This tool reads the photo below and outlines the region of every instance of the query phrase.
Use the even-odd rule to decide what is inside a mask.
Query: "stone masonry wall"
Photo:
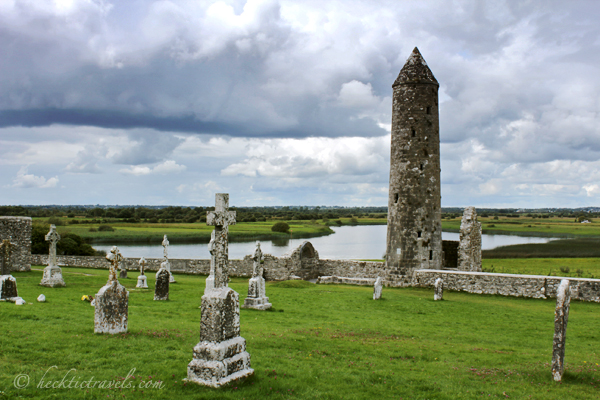
[[[61,266],[102,269],[108,269],[110,264],[106,258],[102,256],[59,256],[57,258],[57,264]],[[189,274],[208,275],[210,271],[210,260],[192,259],[169,259],[172,272]],[[285,259],[280,259],[268,254],[264,255],[265,265],[265,279],[270,280],[285,280],[289,278],[288,264]],[[252,277],[252,257],[249,255],[241,260],[229,260],[229,276],[242,277]],[[151,271],[158,271],[164,258],[146,258],[147,264],[145,269]],[[139,270],[139,258],[125,258],[122,264],[128,271]],[[47,265],[48,255],[31,255],[31,264],[36,265]]]
[[[506,296],[536,298],[555,298],[558,287],[563,277],[527,275],[490,273],[463,271],[426,270],[417,270],[414,275],[413,286],[422,287],[433,287],[435,280],[440,277],[443,281],[445,289],[450,290],[481,294],[497,294]],[[571,283],[572,299],[595,302],[600,302],[600,279],[569,278]]]
[[[556,297],[556,293],[562,277],[489,273],[480,272],[421,269],[415,271],[405,284],[392,281],[385,281],[386,286],[433,287],[437,278],[442,278],[446,290],[483,294],[494,294],[507,296],[537,298]],[[379,276],[385,276],[386,271],[384,262],[371,262],[347,260],[321,260],[312,257],[310,262],[316,264],[318,275],[323,283],[370,284]],[[289,256],[277,257],[267,254],[264,257],[265,279],[270,281],[287,280],[297,272],[302,271],[301,260]],[[572,291],[572,298],[584,301],[600,302],[600,279],[570,278]],[[184,259],[170,259],[171,270],[176,273],[208,275],[210,267],[210,260]],[[108,269],[110,263],[103,257],[67,256],[57,256],[58,265],[65,266]],[[230,260],[230,276],[241,277],[250,277],[252,273],[252,260],[250,254],[241,260]],[[139,270],[138,258],[126,258],[123,265],[129,270]],[[46,265],[48,255],[31,255],[31,265]],[[151,271],[157,271],[163,258],[149,259],[147,269]]]
[[[12,250],[11,262],[13,271],[29,271],[31,266],[30,262],[31,246],[32,218],[28,217],[20,217],[2,216],[0,219],[0,240],[9,239],[15,245]]]
[[[326,259],[322,260],[319,260],[319,275],[324,276],[331,276],[357,278],[369,278],[376,279],[379,275],[383,278],[386,274],[385,265],[383,262],[372,262],[348,260],[331,260]]]

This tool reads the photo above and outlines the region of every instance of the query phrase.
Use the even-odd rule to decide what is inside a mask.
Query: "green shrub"
[[[56,226],[62,226],[66,225],[66,221],[61,218],[55,217],[50,217],[47,221],[48,224],[52,224]]]
[[[109,225],[101,225],[98,227],[98,231],[114,231],[114,228]]]
[[[57,246],[57,255],[70,255],[87,256],[91,256],[96,255],[96,251],[79,236],[75,234],[71,233],[66,234],[62,235],[61,240],[58,241]]]
[[[284,222],[281,221],[274,224],[271,229],[273,232],[277,232],[288,233],[290,228],[288,224]]]

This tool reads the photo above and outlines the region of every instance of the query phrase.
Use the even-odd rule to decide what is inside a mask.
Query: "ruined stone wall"
[[[416,270],[414,277],[413,285],[419,287],[433,287],[436,279],[442,278],[446,290],[462,291],[480,294],[494,294],[517,297],[540,298],[555,298],[561,279],[567,279],[571,282],[572,298],[584,301],[600,302],[600,279],[569,278],[544,276],[475,272],[434,270]]]
[[[381,262],[353,261],[355,260],[332,260],[324,259],[319,261],[319,275],[324,276],[346,277],[355,278],[364,278],[375,279],[379,276],[383,277],[387,275],[387,272],[385,268],[385,263]]]
[[[103,256],[69,256],[59,255],[57,258],[57,264],[61,266],[102,269],[108,269],[110,265],[109,261]],[[210,271],[210,260],[192,259],[169,259],[172,272],[189,274],[208,275]],[[285,280],[289,278],[288,262],[284,259],[280,259],[267,254],[264,256],[265,262],[265,279],[272,280]],[[230,276],[241,277],[252,277],[252,257],[249,255],[241,260],[229,260]],[[129,271],[139,270],[139,258],[125,258],[121,265]],[[145,269],[149,271],[158,271],[164,258],[146,258],[147,264]],[[47,265],[48,255],[31,255],[31,264],[36,265]]]
[[[13,244],[11,259],[12,271],[29,271],[31,266],[30,262],[31,246],[32,218],[28,217],[20,217],[2,216],[0,219],[0,241],[6,239],[10,239]]]
[[[387,234],[386,260],[389,270],[388,281],[405,281],[415,269],[427,268],[440,269],[442,264],[440,160],[438,94],[439,85],[416,47],[393,84],[390,173]]]
[[[317,281],[318,284],[345,284],[365,286],[373,286],[377,280],[373,278],[354,278],[350,277],[330,276],[321,276]]]
[[[508,296],[537,298],[556,297],[556,292],[562,278],[558,277],[441,270],[422,269],[416,271],[405,281],[385,281],[386,286],[403,287],[401,286],[433,287],[437,278],[443,278],[445,289],[480,294],[495,294]],[[320,283],[371,284],[379,276],[386,274],[385,264],[381,262],[370,262],[346,260],[318,260]],[[290,279],[297,267],[290,257],[275,257],[266,253],[264,257],[265,279],[271,281]],[[574,299],[586,301],[600,302],[600,279],[566,278],[571,281]],[[210,268],[210,260],[180,259],[170,259],[171,270],[176,273],[208,275]],[[62,266],[109,269],[109,262],[103,257],[67,256],[57,256],[58,264]],[[230,260],[231,277],[250,277],[252,273],[252,256],[247,256],[242,260]],[[126,258],[123,265],[129,270],[139,270],[138,258]],[[46,265],[48,255],[31,255],[31,265]],[[148,263],[147,270],[157,271],[163,258],[147,259]]]
[[[460,236],[458,252],[458,270],[465,271],[469,271],[482,272],[481,236],[481,223],[478,222],[475,207],[465,207],[460,228]]]

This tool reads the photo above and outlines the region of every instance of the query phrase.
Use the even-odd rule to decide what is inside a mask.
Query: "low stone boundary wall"
[[[385,276],[384,263],[380,262],[369,262],[346,260],[329,260],[311,259],[316,275],[340,276],[354,278],[373,278],[373,283],[376,276]],[[302,269],[301,262],[291,257],[275,257],[269,254],[264,254],[264,278],[271,281],[288,280],[290,276],[298,274]],[[104,256],[57,256],[57,265],[62,266],[89,268],[108,269],[110,265]],[[210,260],[204,259],[169,259],[172,272],[177,273],[208,275],[210,271]],[[229,259],[230,268],[229,275],[235,277],[252,277],[253,262],[249,254],[241,260]],[[162,258],[146,258],[147,264],[146,269],[150,271],[158,271],[163,260]],[[127,270],[139,270],[139,258],[125,258],[122,264]],[[31,255],[31,265],[47,265],[48,255]]]
[[[377,279],[371,278],[353,278],[349,277],[329,276],[322,276],[317,279],[317,284],[346,284],[368,286],[373,286],[376,280]]]
[[[495,294],[518,297],[540,298],[555,297],[557,289],[562,279],[569,279],[571,283],[572,298],[584,301],[600,302],[600,279],[569,278],[529,275],[507,274],[461,271],[435,270],[420,269],[415,271],[411,281],[407,286],[422,287],[433,287],[436,278],[442,278],[445,289],[480,294]],[[319,277],[319,283],[338,283],[360,285],[373,285],[377,276],[387,277],[384,262],[373,262],[342,260],[321,260],[315,257],[309,259],[310,265],[306,267],[301,257],[297,258],[293,256],[275,257],[265,253],[264,258],[264,279],[271,281],[288,280],[292,276],[307,271]],[[172,273],[178,273],[208,275],[210,270],[210,260],[188,259],[170,259]],[[75,256],[57,256],[58,264],[62,266],[108,269],[110,263],[103,257]],[[251,277],[253,264],[250,254],[241,260],[230,260],[230,277]],[[138,258],[126,258],[123,263],[124,267],[129,270],[139,270]],[[47,255],[31,255],[31,265],[47,265]],[[157,271],[163,258],[152,258],[147,260],[147,270]],[[305,274],[304,279],[311,278]]]
[[[384,277],[387,275],[384,262],[361,261],[347,260],[337,260],[323,259],[319,261],[319,275],[340,277],[363,278],[369,278],[374,280],[379,276]]]
[[[62,266],[85,268],[107,269],[111,266],[109,262],[104,256],[57,256],[57,265]],[[204,259],[169,259],[171,266],[171,271],[175,273],[179,273],[203,275],[209,275],[210,269],[210,260]],[[289,279],[290,272],[287,267],[287,264],[280,259],[268,254],[264,255],[265,268],[264,279],[275,281]],[[253,261],[250,255],[241,260],[229,260],[229,275],[235,277],[252,277]],[[139,258],[125,258],[121,265],[126,269],[131,271],[135,270],[139,270]],[[147,263],[146,270],[153,271],[158,271],[164,258],[146,258]],[[31,264],[36,265],[47,265],[48,259],[48,255],[39,255],[31,254]]]
[[[430,270],[415,270],[412,286],[421,287],[433,287],[435,280],[440,277],[443,281],[445,289],[450,290],[481,294],[497,294],[507,296],[535,298],[555,298],[561,280],[566,279],[570,280],[571,298],[584,301],[600,302],[600,279],[591,279],[567,277],[507,274],[460,271]]]

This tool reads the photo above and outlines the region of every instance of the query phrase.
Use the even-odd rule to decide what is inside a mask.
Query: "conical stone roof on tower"
[[[415,47],[400,72],[392,87],[395,87],[401,84],[418,83],[427,83],[434,84],[439,86],[438,82],[429,68],[422,56],[417,47]]]
[[[422,268],[435,269],[441,268],[442,257],[441,218],[439,128],[438,93],[439,84],[416,47],[403,67],[393,85],[393,97],[389,197],[388,204],[388,223],[386,257],[386,263],[388,272],[387,283],[396,286],[410,284],[413,270]]]

